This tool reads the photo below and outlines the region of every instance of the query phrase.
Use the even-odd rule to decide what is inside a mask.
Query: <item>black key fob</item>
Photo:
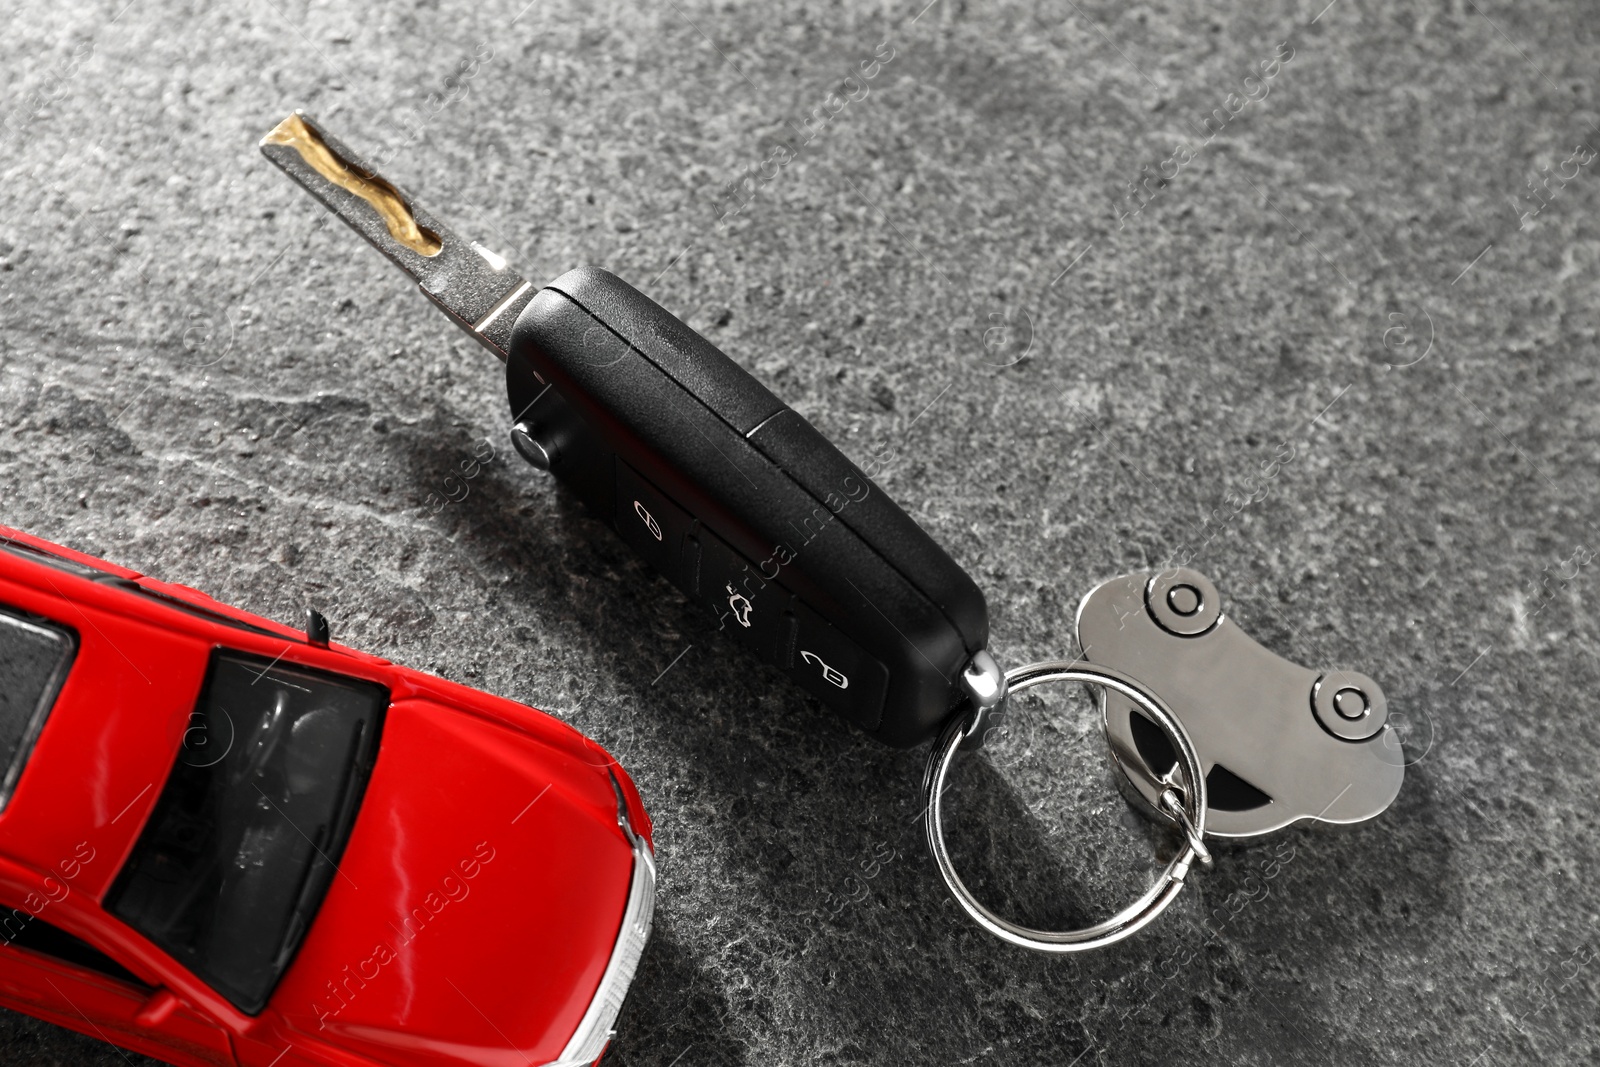
[[[615,276],[595,268],[572,270],[541,290],[520,278],[499,255],[464,240],[353,155],[309,117],[298,111],[263,138],[262,152],[412,277],[430,299],[506,364],[514,443],[524,458],[562,479],[667,579],[714,611],[726,633],[863,729],[891,745],[910,747],[932,737],[970,694],[979,708],[996,702],[1003,690],[997,665],[983,651],[988,635],[987,607],[977,585],[920,527],[806,421],[688,326]]]
[[[963,698],[959,674],[989,638],[986,604],[977,584],[901,508],[813,427],[703,337],[631,286],[604,270],[579,267],[534,294],[514,323],[507,352],[507,384],[519,453],[564,481],[672,584],[716,613],[723,631],[855,724],[892,746],[912,746],[932,737]]]

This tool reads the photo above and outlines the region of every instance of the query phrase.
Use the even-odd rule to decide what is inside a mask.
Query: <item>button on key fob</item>
[[[529,462],[559,478],[669,582],[710,610],[732,642],[779,670],[848,720],[892,746],[911,746],[933,737],[966,697],[961,674],[988,642],[987,608],[977,584],[904,511],[811,425],[695,331],[625,282],[602,269],[579,267],[537,291],[493,253],[463,241],[298,112],[262,141],[263,153],[417,280],[426,295],[505,362],[514,445]]]

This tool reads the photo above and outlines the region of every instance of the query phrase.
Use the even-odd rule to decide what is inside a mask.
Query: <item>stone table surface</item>
[[[662,879],[656,923],[609,1064],[1581,1064],[1600,1058],[1595,777],[1600,450],[1597,28],[1581,0],[1294,0],[832,3],[360,3],[11,0],[0,79],[0,521],[289,622],[315,604],[344,643],[544,708],[605,743],[632,772],[655,818]],[[1365,671],[1385,687],[1410,767],[1398,801],[1372,824],[1227,847],[1153,927],[1107,952],[1050,959],[996,942],[963,918],[925,853],[916,790],[926,752],[885,749],[739,653],[560,488],[510,454],[499,369],[387,264],[258,156],[258,137],[302,106],[450,221],[543,281],[583,262],[608,266],[684,317],[864,464],[985,588],[996,655],[1009,664],[1071,652],[1076,602],[1101,579],[1178,558],[1212,577],[1244,630],[1297,664]],[[1120,798],[1087,699],[1026,702],[992,753],[962,762],[953,794],[958,857],[995,908],[1044,923],[1102,914],[1147,882],[1169,841]],[[132,1063],[109,1046],[9,1013],[0,1018],[0,1062],[28,1066]],[[465,484],[447,480],[479,449],[495,455]]]

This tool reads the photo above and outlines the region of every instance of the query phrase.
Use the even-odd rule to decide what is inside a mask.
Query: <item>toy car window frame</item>
[[[94,580],[121,588],[213,622],[221,623],[234,628],[279,639],[290,639],[283,633],[240,620],[220,611],[208,608],[171,594],[145,587],[135,580],[100,574]]]
[[[0,548],[33,560],[45,563],[56,568],[78,576],[92,579],[103,576],[111,576],[108,572],[64,557],[35,546],[6,537],[0,537]]]
[[[284,633],[256,625],[174,595],[145,587],[135,579],[127,578],[64,557],[35,546],[0,536],[0,548],[81,577],[119,588],[208,620],[246,631],[276,638],[288,638]]]
[[[291,662],[216,648],[180,750],[141,834],[105,897],[104,909],[142,935],[246,1014],[259,1014],[295,956],[336,875],[375,761],[390,693],[377,684]]]
[[[75,660],[78,647],[77,633],[59,623],[0,604],[0,811],[5,808],[31,756],[32,751]]]
[[[21,908],[14,908],[0,914],[0,935],[9,947],[19,948],[42,956],[55,962],[130,986],[141,995],[147,995],[154,988],[109,955],[89,942],[70,933]]]

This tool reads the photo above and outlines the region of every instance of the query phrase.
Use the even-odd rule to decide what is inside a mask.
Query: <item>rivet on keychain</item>
[[[1082,659],[1038,662],[1004,672],[987,653],[976,658],[964,681],[971,700],[969,712],[948,724],[931,754],[924,782],[929,848],[951,892],[973,920],[1003,940],[1042,952],[1068,953],[1106,946],[1130,936],[1158,916],[1181,890],[1195,861],[1211,865],[1206,839],[1258,837],[1302,820],[1349,824],[1374,818],[1394,800],[1404,779],[1404,761],[1381,688],[1355,671],[1310,671],[1266,650],[1223,614],[1217,588],[1204,576],[1185,567],[1123,576],[1103,583],[1082,600],[1076,621]],[[1001,721],[1010,695],[1048,682],[1078,682],[1098,690],[1104,733],[1124,791],[1144,815],[1171,825],[1182,836],[1181,848],[1147,892],[1108,920],[1073,931],[1044,931],[1021,926],[995,914],[975,898],[956,872],[944,838],[942,802],[950,767],[958,750],[976,748]]]

